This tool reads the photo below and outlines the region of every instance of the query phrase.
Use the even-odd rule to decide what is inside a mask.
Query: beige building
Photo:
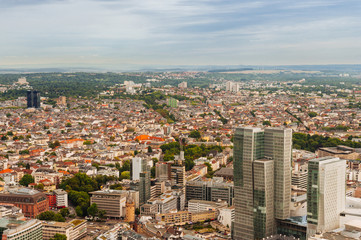
[[[356,151],[354,148],[346,146],[340,145],[336,146],[338,147],[327,147],[319,148],[317,151],[317,156],[319,157],[323,157],[330,156],[337,157],[341,159],[352,160],[356,160],[361,158],[361,154],[357,152]]]
[[[135,220],[135,204],[132,202],[127,202],[126,204],[126,208],[125,221],[128,222],[134,222]]]
[[[181,211],[177,212],[174,212],[162,214],[157,214],[155,215],[155,219],[159,222],[163,222],[168,225],[183,225],[188,223],[191,222],[193,223],[208,220],[217,219],[217,211],[206,211],[195,213],[191,213],[187,211]]]
[[[44,240],[48,240],[54,237],[55,234],[62,234],[66,236],[68,240],[74,240],[79,239],[85,236],[87,231],[87,229],[86,220],[75,219],[69,222],[44,222],[42,223],[43,227],[43,238]]]
[[[101,190],[99,191],[92,192],[88,193],[91,194],[90,204],[96,203],[99,210],[105,210],[106,212],[105,216],[110,217],[116,218],[125,217],[126,199],[126,193],[125,191],[117,190]]]

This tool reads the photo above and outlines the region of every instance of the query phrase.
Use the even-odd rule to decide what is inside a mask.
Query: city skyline
[[[241,1],[171,1],[163,2],[158,0],[129,2],[88,0],[74,1],[38,1],[34,2],[1,0],[0,5],[0,29],[4,37],[0,39],[0,66],[50,66],[54,67],[67,66],[101,66],[131,64],[150,65],[225,65],[252,64],[259,65],[310,64],[353,64],[360,63],[361,56],[358,44],[361,37],[357,30],[360,19],[358,15],[361,5],[358,1],[303,1],[302,3],[294,1]]]

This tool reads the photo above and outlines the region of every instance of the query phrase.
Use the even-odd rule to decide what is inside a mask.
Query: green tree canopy
[[[61,234],[57,233],[56,233],[53,238],[49,239],[52,240],[67,240],[67,239],[66,235]]]
[[[32,175],[28,174],[26,174],[20,179],[19,184],[27,187],[30,183],[34,183],[34,177],[33,179]]]

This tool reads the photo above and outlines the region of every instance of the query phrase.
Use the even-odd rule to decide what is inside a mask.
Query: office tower
[[[265,129],[245,127],[246,128],[237,128],[234,137],[234,190],[235,220],[233,226],[233,239],[255,239],[267,237],[275,232],[275,219],[285,219],[289,217],[289,206],[291,195],[291,161],[292,139],[292,129],[269,128]]]
[[[37,91],[27,91],[27,108],[40,108],[40,93]]]
[[[159,181],[167,181],[171,179],[171,164],[168,162],[160,162],[156,163],[156,179]]]
[[[274,233],[275,220],[274,219],[274,161],[269,159],[263,159],[261,160],[255,160],[253,164],[254,184],[254,192],[253,190],[254,200],[253,204],[254,206],[254,239],[261,239]]]
[[[139,200],[140,204],[144,204],[145,203],[149,200],[151,196],[151,192],[150,169],[148,165],[147,166],[147,161],[144,159],[142,159],[142,171],[139,175]]]
[[[140,174],[141,171],[142,173],[142,158],[138,157],[134,157],[133,159],[132,157],[132,180],[139,180]]]
[[[274,160],[274,177],[275,191],[274,195],[275,199],[275,219],[285,219],[289,218],[290,214],[291,190],[291,177],[292,169],[291,165],[292,153],[292,129],[270,128],[265,129],[264,150],[265,157],[269,158]]]
[[[308,166],[308,176],[307,199],[307,232],[309,236],[319,232],[324,232],[339,228],[340,214],[345,208],[345,198],[346,200],[345,191],[346,167],[346,160],[340,160],[339,158],[330,156],[326,157],[318,158],[309,161]]]

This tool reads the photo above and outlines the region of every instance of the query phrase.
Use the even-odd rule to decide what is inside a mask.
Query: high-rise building
[[[147,202],[151,197],[151,187],[150,174],[150,170],[149,170],[141,173],[140,172],[139,189],[139,200],[140,204],[143,204]]]
[[[340,214],[345,208],[346,193],[345,189],[346,169],[346,160],[340,160],[338,157],[327,157],[317,158],[309,161],[308,166],[307,206],[307,224],[308,222],[307,231],[308,235],[312,235],[316,233],[321,233],[335,229],[340,227]]]
[[[142,173],[142,158],[138,157],[134,157],[133,159],[132,157],[132,180],[139,180],[140,174],[141,171]]]
[[[160,162],[156,163],[156,179],[159,181],[167,181],[171,179],[171,164],[168,162]]]
[[[37,91],[27,91],[27,108],[40,108],[40,93]]]
[[[291,165],[292,155],[292,129],[270,128],[266,128],[264,132],[265,132],[264,146],[264,153],[266,158],[274,159],[274,186],[275,194],[274,192],[275,202],[275,219],[285,219],[289,218],[290,214],[291,190],[291,177],[292,169]]]
[[[237,128],[234,138],[234,192],[235,218],[233,226],[233,239],[255,239],[264,238],[275,233],[275,219],[285,219],[289,217],[291,196],[291,164],[292,142],[292,129],[268,128],[264,130],[257,128],[246,127],[244,128]]]
[[[150,199],[151,195],[151,184],[150,175],[151,177],[150,168],[147,159],[139,157],[134,157],[132,161],[132,176],[133,180],[139,180],[138,190],[139,192],[139,203],[142,204],[146,203],[147,200]]]

